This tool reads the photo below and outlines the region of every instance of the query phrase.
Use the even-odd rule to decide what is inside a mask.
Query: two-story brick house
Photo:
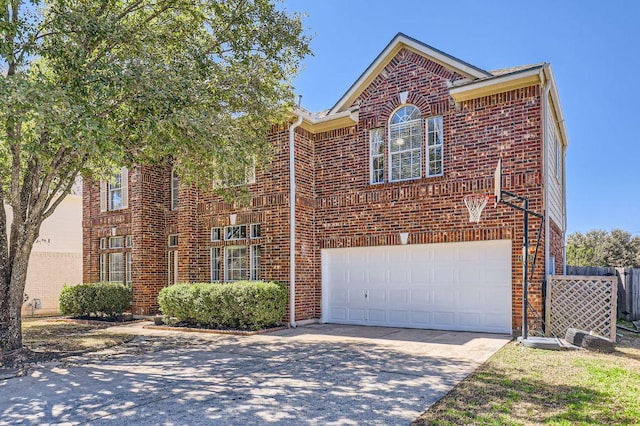
[[[529,198],[531,208],[547,217],[541,235],[542,254],[530,285],[530,303],[541,311],[544,271],[563,272],[566,221],[564,160],[567,138],[554,79],[548,63],[489,72],[473,66],[399,33],[332,109],[317,115],[297,108],[290,123],[274,130],[269,136],[277,151],[268,169],[258,171],[248,185],[251,195],[249,207],[237,207],[212,194],[183,186],[170,167],[141,167],[123,171],[113,183],[84,182],[84,279],[132,282],[134,314],[156,312],[158,290],[174,282],[231,281],[241,279],[264,279],[285,282],[290,288],[290,322],[315,321],[459,330],[509,332],[521,325],[522,213],[501,204],[488,203],[479,223],[471,223],[462,196],[472,193],[493,193],[493,170],[502,158],[504,189]],[[532,219],[533,245],[538,223]]]

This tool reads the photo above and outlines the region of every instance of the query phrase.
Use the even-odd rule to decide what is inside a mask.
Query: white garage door
[[[512,333],[511,240],[491,241],[330,249],[322,249],[323,322],[382,326],[507,333]]]

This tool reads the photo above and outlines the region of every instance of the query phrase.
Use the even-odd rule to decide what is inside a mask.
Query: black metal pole
[[[522,301],[522,339],[526,339],[528,335],[528,323],[527,319],[528,315],[528,258],[529,240],[528,236],[529,206],[529,202],[528,198],[524,198],[524,223],[523,246],[523,277],[522,290],[523,294]]]

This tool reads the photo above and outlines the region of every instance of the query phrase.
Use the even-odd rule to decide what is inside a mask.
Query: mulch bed
[[[242,335],[246,336],[262,334],[273,332],[285,329],[288,327],[286,326],[278,326],[257,330],[220,329],[216,328],[209,328],[200,325],[188,323],[179,323],[172,325],[147,325],[142,328],[150,329],[174,331],[195,332],[212,334],[235,335]]]

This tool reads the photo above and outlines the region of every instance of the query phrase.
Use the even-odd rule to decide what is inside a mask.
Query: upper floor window
[[[377,128],[370,130],[370,181],[372,184],[384,182],[384,128]]]
[[[426,120],[427,136],[427,176],[439,176],[443,174],[443,123],[442,116],[437,116],[435,117],[431,117]]]
[[[111,211],[125,209],[128,207],[128,168],[123,168],[109,181],[100,181],[100,208],[102,212],[107,211]]]
[[[175,170],[176,169],[172,169],[171,178],[171,209],[173,210],[177,210],[178,208],[178,191],[179,181],[178,176]]]
[[[420,112],[414,105],[407,105],[401,107],[393,113],[390,119],[389,128],[390,181],[400,181],[420,178],[422,175],[422,124]]]
[[[226,226],[224,229],[224,240],[230,240],[243,239],[247,238],[247,225],[233,225],[231,226]]]

